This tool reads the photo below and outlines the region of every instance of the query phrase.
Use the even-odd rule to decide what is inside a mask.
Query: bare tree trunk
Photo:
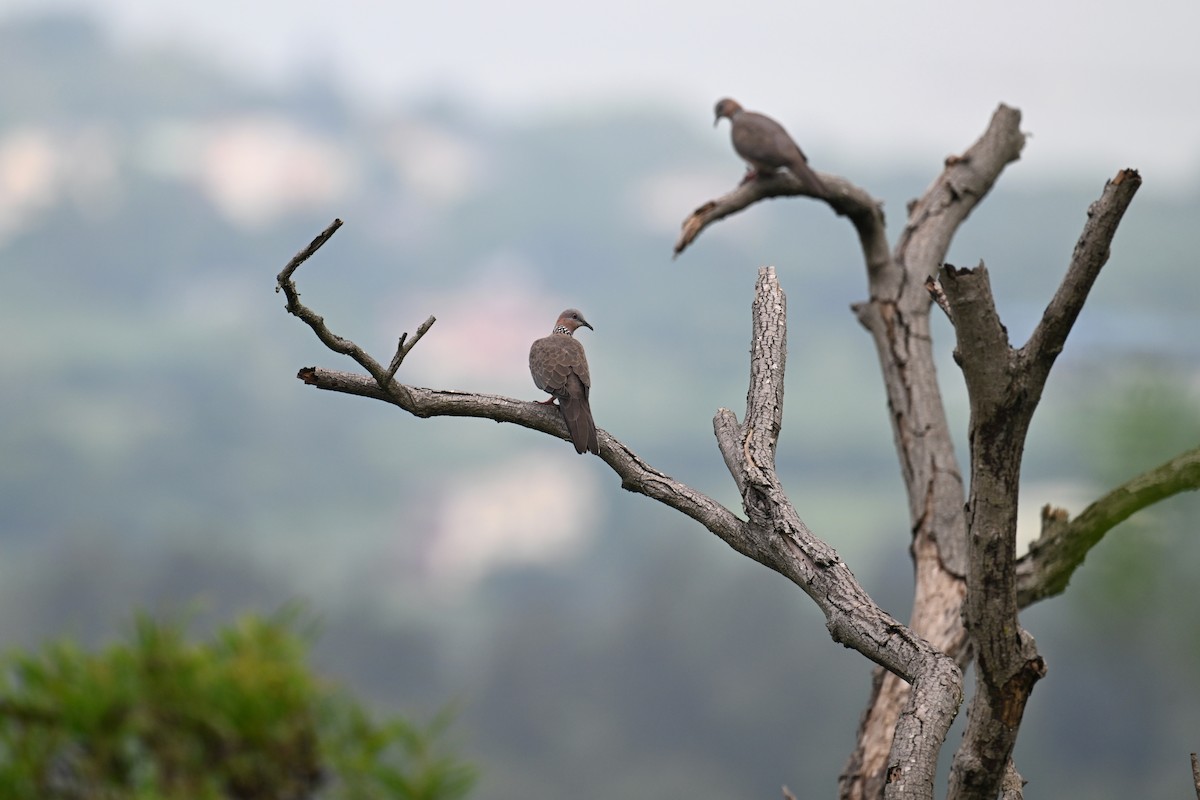
[[[1044,511],[1042,537],[1020,562],[1015,553],[1017,498],[1025,436],[1049,372],[1103,264],[1123,213],[1141,182],[1135,171],[1121,171],[1094,205],[1063,281],[1026,346],[1011,348],[993,301],[985,267],[962,271],[942,263],[954,233],[1024,146],[1019,111],[1000,105],[984,134],[964,154],[947,159],[943,173],[908,210],[908,222],[890,253],[880,204],[865,191],[838,176],[820,175],[830,208],[853,223],[862,248],[870,298],[853,309],[876,344],[902,476],[907,490],[916,586],[909,627],[879,609],[835,551],[808,528],[784,492],[775,471],[776,442],[782,425],[786,352],[786,299],[773,267],[761,268],[756,285],[747,408],[741,421],[728,409],[718,409],[713,421],[718,446],[741,497],[745,520],[707,496],[649,466],[629,447],[600,429],[601,457],[629,489],[657,500],[698,521],[738,552],[786,576],[822,609],[832,638],[879,664],[854,749],[838,782],[841,798],[931,798],[938,753],[962,700],[962,668],[975,657],[978,678],[964,739],[954,758],[950,798],[1020,798],[1023,782],[1010,758],[1029,692],[1046,670],[1032,637],[1019,626],[1018,608],[1062,591],[1071,573],[1107,530],[1136,510],[1176,492],[1200,487],[1200,448],[1184,453],[1109,493],[1072,522],[1060,511]],[[386,401],[420,418],[440,415],[485,417],[565,438],[566,428],[556,409],[528,400],[407,386],[394,379],[405,357],[435,322],[427,318],[411,341],[403,335],[387,368],[351,341],[333,334],[320,316],[300,302],[293,275],[342,224],[337,220],[279,272],[278,287],[287,296],[287,310],[305,322],[329,349],[353,359],[368,375],[307,367],[297,376],[314,387]],[[931,294],[952,322],[970,399],[970,495],[966,498],[934,366],[930,324]],[[675,252],[681,254],[708,225],[770,197],[808,194],[811,188],[785,171],[744,183],[732,192],[698,207],[685,221]]]
[[[1105,186],[1104,194],[1089,208],[1088,219],[1062,283],[1024,348],[1012,348],[995,306],[986,269],[982,264],[974,270],[957,270],[948,264],[940,274],[957,335],[956,359],[964,371],[970,402],[971,491],[966,510],[969,555],[964,619],[976,651],[976,685],[963,742],[953,761],[948,798],[996,798],[1012,754],[1026,703],[1034,684],[1047,670],[1032,637],[1020,627],[1017,615],[1016,523],[1020,472],[1028,429],[1051,369],[1102,267],[1108,260],[1112,238],[1141,181],[1136,171],[1124,170]]]
[[[909,221],[889,261],[874,269],[866,258],[870,301],[854,307],[859,319],[872,336],[880,359],[897,453],[909,501],[909,517],[915,573],[914,601],[910,625],[964,668],[970,657],[968,640],[960,618],[965,594],[965,536],[963,483],[942,401],[933,355],[929,313],[931,306],[924,280],[937,271],[957,229],[995,182],[1005,166],[1018,158],[1024,143],[1019,112],[1001,105],[982,137],[961,157],[949,158],[942,176],[909,209]],[[840,779],[840,797],[851,800],[882,797],[887,772],[884,746],[893,737],[894,709],[904,703],[908,687],[893,676],[876,676],[854,749]]]

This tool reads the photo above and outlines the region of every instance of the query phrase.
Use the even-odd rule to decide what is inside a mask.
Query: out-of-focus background
[[[895,237],[910,199],[983,130],[998,101],[1021,107],[1030,142],[952,245],[953,264],[987,262],[1010,337],[1024,342],[1062,273],[1091,202],[1120,167],[1139,167],[1145,180],[1048,388],[1030,437],[1022,500],[1029,535],[1046,501],[1078,511],[1102,491],[1200,441],[1200,47],[1200,7],[1169,2],[815,5],[608,2],[589,9],[540,0],[503,3],[6,2],[0,17],[0,642],[25,647],[64,633],[98,644],[118,634],[134,609],[184,610],[211,622],[301,599],[322,620],[317,666],[380,708],[423,717],[456,703],[457,751],[482,769],[478,798],[771,797],[786,782],[807,797],[831,793],[868,692],[869,664],[829,641],[821,616],[792,585],[737,555],[691,521],[623,491],[604,465],[545,435],[474,420],[417,420],[378,403],[309,390],[294,378],[303,365],[349,368],[284,311],[273,280],[287,259],[336,216],[348,223],[297,275],[302,295],[335,329],[387,360],[399,335],[433,313],[439,320],[401,369],[404,382],[541,399],[527,375],[527,348],[568,304],[584,309],[596,421],[656,466],[735,507],[738,502],[711,435],[711,414],[744,399],[751,295],[757,266],[776,264],[791,308],[787,406],[779,465],[805,522],[835,546],[882,605],[904,619],[911,585],[905,508],[873,349],[847,309],[866,286],[851,227],[816,202],[777,199],[714,226],[675,262],[669,256],[681,219],[742,176],[725,128],[712,130],[712,102],[727,94],[784,122],[819,169],[845,175],[883,199]],[[1022,615],[1050,665],[1028,711],[1017,755],[1033,796],[1177,798],[1188,791],[1187,753],[1200,748],[1199,504],[1189,495],[1132,518],[1091,554],[1066,594]],[[965,403],[947,324],[935,322],[947,403],[964,447]]]

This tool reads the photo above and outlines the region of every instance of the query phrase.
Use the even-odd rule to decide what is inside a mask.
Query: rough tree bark
[[[1040,541],[1018,562],[1015,556],[1016,503],[1024,436],[1052,365],[1107,255],[1117,224],[1141,181],[1135,171],[1122,171],[1095,204],[1062,284],[1028,344],[1013,350],[992,300],[985,269],[961,270],[941,265],[955,231],[1024,146],[1018,111],[1001,105],[982,137],[962,155],[949,158],[941,175],[909,209],[909,219],[894,249],[889,249],[880,203],[844,178],[821,174],[832,210],[852,221],[867,269],[869,299],[853,309],[876,343],[901,471],[907,489],[916,585],[911,621],[907,627],[877,607],[833,549],[809,530],[781,487],[775,471],[775,448],[782,423],[787,303],[773,268],[760,269],[752,312],[751,374],[743,420],[720,408],[713,421],[717,444],[742,498],[745,518],[647,464],[629,447],[601,429],[601,457],[621,479],[623,488],[652,498],[694,518],[738,552],[788,577],[822,609],[832,638],[879,664],[854,750],[838,783],[841,798],[931,798],[938,753],[962,699],[962,668],[975,656],[979,676],[964,740],[954,757],[950,798],[1020,798],[1022,781],[1010,758],[1029,691],[1045,668],[1031,637],[1019,628],[1017,609],[1062,591],[1070,575],[1105,532],[1135,511],[1174,493],[1200,486],[1200,447],[1116,488],[1074,520],[1047,507]],[[328,348],[355,361],[367,375],[307,366],[297,376],[311,386],[389,402],[419,417],[470,416],[511,423],[564,438],[567,431],[556,409],[532,401],[403,385],[394,378],[405,357],[435,322],[430,316],[410,341],[405,333],[387,367],[327,327],[323,319],[300,301],[293,274],[342,224],[336,220],[278,274],[277,287],[287,297],[287,310],[305,322]],[[965,495],[934,367],[929,319],[932,293],[955,324],[957,360],[964,372],[971,401],[971,494]],[[699,208],[686,220],[675,250],[679,256],[708,225],[763,199],[805,193],[800,182],[783,172],[747,183]]]
[[[1029,693],[1046,668],[1031,636],[1021,628],[1017,618],[1016,523],[1020,470],[1028,429],[1051,369],[1109,253],[1109,247],[1121,219],[1141,183],[1136,171],[1124,170],[1105,186],[1104,194],[1089,208],[1089,218],[1063,281],[1025,347],[1013,349],[995,307],[985,266],[961,271],[946,264],[940,278],[955,325],[957,344],[954,357],[963,369],[970,402],[971,491],[966,510],[968,549],[967,592],[964,604],[964,621],[975,648],[977,681],[964,740],[956,754],[951,773],[949,797],[996,797],[1014,746]]]
[[[961,606],[966,594],[966,530],[962,511],[965,500],[961,470],[958,466],[936,372],[929,318],[930,298],[924,280],[937,271],[959,226],[990,189],[1006,165],[1018,159],[1026,137],[1019,130],[1020,113],[1001,105],[983,135],[963,155],[948,157],[943,172],[908,210],[909,220],[891,253],[881,206],[869,193],[840,177],[818,174],[830,190],[829,205],[852,222],[858,235],[867,272],[869,300],[853,306],[858,319],[873,337],[882,371],[895,444],[909,500],[909,516],[915,572],[915,597],[909,626],[963,666],[969,661],[968,639],[961,622]],[[881,797],[890,772],[889,754],[899,710],[906,704],[909,688],[898,676],[876,673],[869,702],[860,724],[857,743],[840,778],[840,796],[849,800]],[[675,249],[679,255],[707,225],[765,198],[804,192],[804,185],[783,171],[700,206],[685,222]]]
[[[888,397],[896,448],[909,499],[916,582],[911,627],[964,666],[976,655],[982,690],[976,693],[966,737],[956,756],[949,797],[996,797],[1002,787],[1007,796],[1019,796],[1021,784],[1009,759],[1029,690],[1046,669],[1031,639],[1018,626],[1016,609],[1061,590],[1086,553],[1113,525],[1147,504],[1200,484],[1200,453],[1190,451],[1116,489],[1069,524],[1064,512],[1045,509],[1043,535],[1020,563],[1015,558],[1016,504],[1024,437],[1049,371],[1108,253],[1116,228],[1141,179],[1135,171],[1121,171],[1095,203],[1066,276],[1029,345],[1012,353],[988,290],[974,304],[962,290],[962,274],[949,270],[940,284],[935,278],[956,229],[1025,145],[1018,111],[1001,105],[981,138],[962,155],[948,158],[942,175],[909,209],[908,222],[889,258],[878,206],[865,191],[833,176],[819,176],[834,189],[828,204],[854,224],[862,247],[871,299],[853,308],[875,341]],[[841,798],[875,798],[884,794],[894,721],[909,689],[898,678],[877,672],[854,750],[840,780]],[[971,395],[971,497],[964,517],[962,485],[934,371],[929,323],[930,294],[956,326],[957,352]],[[684,223],[675,251],[678,256],[707,225],[765,198],[804,193],[802,184],[783,172],[700,206]],[[987,280],[983,267],[968,279]],[[942,285],[953,278],[956,286],[947,294]]]

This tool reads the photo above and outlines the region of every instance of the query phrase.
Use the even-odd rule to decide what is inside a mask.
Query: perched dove
[[[581,325],[593,329],[577,309],[567,309],[560,314],[550,335],[536,340],[531,347],[529,357],[530,370],[536,387],[553,395],[543,403],[552,403],[556,398],[576,451],[581,454],[587,452],[599,454],[599,442],[589,403],[590,381],[589,369],[583,347],[572,335]]]
[[[725,98],[716,103],[714,126],[724,117],[731,119],[731,138],[735,152],[749,164],[750,170],[743,182],[754,179],[759,174],[770,174],[784,166],[816,196],[828,196],[826,187],[809,167],[804,153],[781,125],[771,118],[759,113],[744,110],[735,100]]]

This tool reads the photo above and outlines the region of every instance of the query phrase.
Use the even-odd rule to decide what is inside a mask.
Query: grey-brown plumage
[[[577,309],[567,309],[560,314],[550,335],[537,340],[531,346],[529,357],[530,370],[536,387],[553,395],[544,403],[552,403],[556,398],[577,453],[591,452],[599,455],[599,442],[589,403],[590,377],[586,357],[582,346],[572,335],[581,325],[593,329]]]
[[[744,180],[751,180],[759,174],[770,174],[781,168],[786,168],[814,194],[820,196],[828,196],[826,188],[807,163],[807,158],[792,138],[780,124],[771,118],[759,113],[745,110],[734,100],[725,97],[716,104],[714,127],[723,117],[731,120],[731,138],[735,152],[750,165],[750,171]]]

